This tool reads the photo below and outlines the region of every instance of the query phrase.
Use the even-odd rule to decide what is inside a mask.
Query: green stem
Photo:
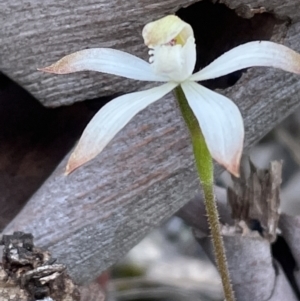
[[[214,184],[213,165],[212,158],[208,149],[203,135],[199,126],[199,124],[193,112],[189,106],[181,87],[177,87],[175,90],[175,94],[181,111],[188,128],[190,132],[196,165],[197,170],[203,190],[208,221],[211,231],[214,252],[217,266],[221,276],[224,293],[226,301],[234,301],[235,299],[231,283],[222,236],[221,237],[218,211],[214,194]]]

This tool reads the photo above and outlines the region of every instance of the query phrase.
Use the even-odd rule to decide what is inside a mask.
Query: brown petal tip
[[[90,160],[86,160],[86,158],[79,156],[79,158],[77,154],[76,153],[76,149],[71,155],[66,166],[64,175],[68,175],[74,172],[75,170],[83,165],[89,161]]]
[[[39,71],[50,73],[55,73],[53,69],[52,65],[49,66],[41,68],[37,68],[38,72]]]
[[[239,159],[232,163],[233,164],[227,165],[229,164],[225,165],[224,166],[228,172],[237,178],[241,177],[240,176],[240,157],[239,155]]]
[[[74,164],[74,160],[73,160],[72,156],[71,156],[66,166],[65,170],[64,175],[67,176],[73,172],[73,171],[79,167],[81,166],[79,165]]]

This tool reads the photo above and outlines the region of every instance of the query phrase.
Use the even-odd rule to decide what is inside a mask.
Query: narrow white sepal
[[[106,73],[124,77],[127,78],[144,81],[159,81],[163,82],[168,81],[167,77],[160,75],[154,73],[149,63],[135,56],[125,52],[108,48],[94,48],[90,49],[82,50],[66,56],[55,63],[47,67],[38,69],[45,72],[60,74],[66,74],[81,71],[94,71]]]
[[[99,154],[122,128],[138,113],[152,103],[161,98],[175,88],[178,84],[170,82],[160,86],[143,91],[123,95],[114,99],[99,110],[99,111],[90,122],[85,129],[74,151],[71,156],[67,165],[66,172],[68,174],[85,163],[89,161]]]
[[[293,73],[300,73],[300,54],[283,45],[267,41],[254,41],[238,46],[223,54],[206,67],[194,74],[189,79],[192,81],[199,81],[216,78],[245,68],[256,66],[261,66],[278,68]]]
[[[198,121],[209,150],[212,156],[218,163],[222,165],[230,172],[236,176],[239,176],[239,165],[243,147],[244,133],[244,128],[242,116],[238,108],[231,100],[224,96],[208,89],[194,82],[185,82],[181,85],[189,104],[194,113],[194,114]]]

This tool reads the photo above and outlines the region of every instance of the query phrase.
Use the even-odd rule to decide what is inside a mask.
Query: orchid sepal
[[[293,73],[300,74],[300,54],[293,50],[283,45],[268,41],[253,41],[238,46],[226,52],[201,70],[193,74],[189,79],[192,81],[201,81],[215,78],[243,69],[256,66],[265,67],[272,67]]]
[[[94,116],[85,129],[80,139],[67,164],[65,173],[69,174],[79,167],[88,162],[98,155],[109,143],[122,128],[137,114],[147,106],[161,98],[175,88],[178,84],[170,82],[157,87],[146,90],[123,95],[114,99],[101,108],[95,116]]]
[[[39,68],[38,70],[49,73],[62,74],[66,74],[83,71],[93,71],[105,73],[142,81],[151,81],[166,82],[170,79],[166,76],[156,74],[150,64],[135,56],[122,51],[108,48],[92,48],[75,52],[64,57],[55,63],[49,66],[43,68]]]

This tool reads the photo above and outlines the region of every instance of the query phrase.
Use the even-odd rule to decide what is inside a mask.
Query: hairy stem
[[[210,227],[214,251],[217,266],[222,279],[223,288],[226,301],[234,301],[235,299],[231,283],[222,236],[221,237],[218,211],[215,199],[214,190],[214,186],[213,165],[212,158],[208,149],[203,135],[198,122],[193,112],[189,106],[181,87],[177,87],[175,90],[175,94],[178,101],[179,107],[189,130],[191,137],[196,165],[197,170],[203,190],[208,222]]]

